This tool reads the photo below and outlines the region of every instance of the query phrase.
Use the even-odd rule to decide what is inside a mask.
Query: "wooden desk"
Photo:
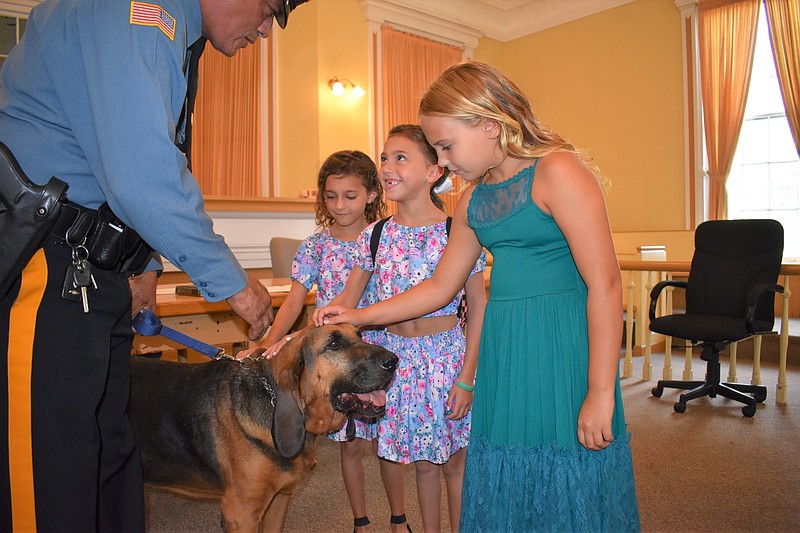
[[[179,295],[175,294],[175,283],[158,286],[157,293],[156,312],[163,325],[206,343],[222,347],[231,355],[249,346],[247,323],[235,314],[225,300],[217,302],[208,302],[201,297]],[[189,362],[208,361],[207,357],[183,346],[160,335],[147,337],[136,335],[133,344],[133,353],[140,354],[159,352],[164,354],[163,358]],[[260,280],[270,291],[273,307],[276,311],[286,299],[291,283],[290,278],[273,278]],[[305,302],[307,311],[315,306],[316,291],[312,290],[307,295]],[[294,326],[294,330],[307,324],[307,312],[301,314]]]
[[[175,294],[176,284],[158,285],[156,314],[161,318],[220,312],[230,312],[231,308],[226,300],[215,302],[209,302],[201,297],[189,296]],[[290,278],[272,278],[259,280],[270,292],[273,308],[278,309],[286,299],[291,283]],[[306,305],[314,305],[316,292],[313,290],[308,293],[305,301]]]
[[[226,301],[208,302],[201,297],[178,295],[174,293],[176,284],[165,284],[158,287],[156,311],[163,325],[209,344],[222,347],[231,355],[249,346],[249,341],[247,335],[248,325],[233,312]],[[158,352],[165,353],[161,358],[192,362],[209,361],[207,357],[161,336],[144,337],[136,334],[133,346],[133,352],[139,354]],[[288,278],[271,278],[260,280],[270,291],[273,307],[277,310],[285,300],[292,281]],[[311,290],[305,300],[306,310],[293,325],[293,330],[299,329],[308,323],[309,319],[308,313],[315,308],[316,291]],[[487,267],[484,277],[488,297],[489,281],[491,267]]]

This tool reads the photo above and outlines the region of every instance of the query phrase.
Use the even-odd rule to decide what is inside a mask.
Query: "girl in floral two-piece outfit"
[[[458,311],[462,296],[461,292],[444,306],[425,316],[387,326],[381,345],[398,355],[400,360],[393,384],[387,394],[387,412],[378,422],[378,455],[381,459],[381,472],[390,502],[403,482],[403,464],[414,463],[424,531],[440,531],[441,474],[446,480],[451,529],[456,532],[459,526],[465,450],[470,437],[470,414],[483,312],[486,298],[484,284],[485,255],[480,256],[465,287],[467,303],[467,336],[459,323]],[[435,150],[426,140],[419,126],[403,125],[391,129],[381,156],[380,178],[388,199],[397,202],[397,213],[382,225],[373,263],[372,235],[377,225],[368,226],[359,238],[360,251],[347,288],[333,303],[352,304],[370,278],[375,279],[378,300],[386,300],[429,278],[433,273],[447,244],[449,221],[437,192],[442,184],[450,182],[437,164]],[[408,528],[404,515],[398,516],[393,505],[391,523],[395,531]],[[398,508],[403,502],[394,502]]]

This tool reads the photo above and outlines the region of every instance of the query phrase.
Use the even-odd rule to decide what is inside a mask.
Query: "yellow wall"
[[[319,75],[315,67],[320,51],[316,36],[319,24],[319,13],[315,6],[322,2],[312,2],[291,14],[286,30],[281,30],[276,26],[273,31],[280,32],[278,40],[277,102],[278,170],[279,196],[297,197],[299,190],[315,186],[314,175],[318,167],[317,162],[320,151],[319,140],[320,121],[317,99]]]
[[[369,121],[369,94],[357,100],[349,93],[349,86],[345,95],[338,97],[332,96],[328,82],[334,76],[348,79],[366,90],[368,85],[369,69],[367,27],[360,4],[354,1],[336,0],[313,2],[318,5],[325,24],[320,27],[320,53],[318,65],[319,75],[320,145],[320,156],[322,161],[333,152],[346,149],[356,149],[370,154]]]
[[[606,197],[614,231],[684,230],[685,202],[683,104],[680,13],[672,0],[640,0],[509,42],[481,39],[474,58],[497,65],[524,90],[539,118],[575,144],[589,152],[613,184]],[[369,64],[367,26],[358,0],[330,0],[307,3],[292,14],[289,27],[281,34],[279,72],[281,122],[279,128],[281,196],[296,196],[301,189],[312,187],[320,161],[336,149],[360,149],[369,153],[369,97],[353,102],[331,97],[326,82],[334,75],[347,77],[366,88]]]
[[[672,0],[641,0],[499,45],[484,46],[483,40],[475,57],[499,67],[522,88],[541,120],[580,148],[587,150],[612,183],[607,199],[612,228],[617,231],[683,229],[685,215],[683,97],[680,13]]]
[[[358,0],[327,0],[307,3],[292,13],[286,30],[275,29],[279,32],[278,87],[278,144],[280,197],[295,197],[304,189],[315,188],[318,169],[327,156],[337,150],[356,149],[369,153],[369,97],[365,96],[356,101],[349,93],[341,97],[332,96],[327,82],[334,76],[349,79],[363,88],[367,88],[368,70],[367,26]]]

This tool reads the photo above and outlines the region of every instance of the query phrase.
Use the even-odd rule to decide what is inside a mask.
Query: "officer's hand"
[[[250,324],[250,330],[248,335],[251,340],[256,340],[261,338],[266,332],[274,317],[270,294],[266,288],[255,278],[249,277],[248,285],[240,292],[227,299],[230,306],[238,315]]]
[[[133,277],[128,278],[131,292],[131,311],[133,317],[143,308],[146,308],[156,312],[156,301],[157,271],[149,271]]]

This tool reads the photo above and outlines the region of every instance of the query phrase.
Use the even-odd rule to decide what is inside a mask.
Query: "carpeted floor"
[[[775,401],[776,367],[771,364],[762,367],[762,383],[768,386],[768,397],[753,419],[742,417],[740,404],[721,397],[691,401],[685,413],[677,414],[671,408],[679,393],[668,389],[660,399],[649,394],[655,382],[641,382],[642,357],[634,360],[634,377],[622,380],[622,389],[630,431],[642,528],[643,532],[800,532],[800,461],[797,456],[800,445],[800,366],[791,366],[788,377],[788,402],[779,406]],[[317,466],[291,505],[284,532],[346,532],[352,530],[352,517],[339,470],[338,444],[320,438]],[[219,531],[218,501],[197,501],[162,492],[147,491],[148,533]],[[368,506],[374,531],[388,531],[389,511],[379,474],[377,459],[366,452]],[[409,520],[414,531],[422,531],[422,526],[417,509],[413,467],[408,467],[406,475],[406,503]],[[655,353],[653,360],[653,377],[660,376],[663,356]],[[750,368],[740,360],[739,381],[749,381]],[[675,359],[673,363],[678,377],[683,359]],[[443,529],[448,530],[446,510],[442,510]],[[797,363],[797,353],[790,350],[790,362]],[[703,368],[695,365],[695,374],[702,376]],[[723,363],[723,376],[727,376],[727,367]]]

